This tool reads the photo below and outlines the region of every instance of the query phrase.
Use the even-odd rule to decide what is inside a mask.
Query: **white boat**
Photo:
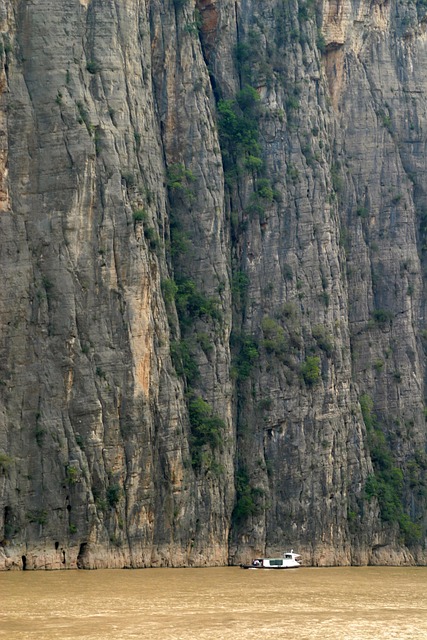
[[[248,569],[281,569],[298,568],[302,564],[300,555],[291,550],[290,552],[285,552],[282,558],[255,558],[250,565],[240,564],[241,568]]]

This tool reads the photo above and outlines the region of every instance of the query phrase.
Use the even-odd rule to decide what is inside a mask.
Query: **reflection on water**
[[[0,573],[0,638],[11,640],[47,640],[58,639],[101,640],[139,638],[154,640],[245,640],[259,638],[338,640],[427,640],[427,568],[306,568],[283,571],[245,571],[238,568],[210,568],[206,569],[163,569]]]

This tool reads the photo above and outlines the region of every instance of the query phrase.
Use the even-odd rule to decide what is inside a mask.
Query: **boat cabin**
[[[241,564],[242,568],[265,569],[273,569],[296,568],[301,566],[301,556],[293,552],[293,550],[290,552],[285,552],[282,558],[256,558],[253,560],[251,565],[242,565]]]

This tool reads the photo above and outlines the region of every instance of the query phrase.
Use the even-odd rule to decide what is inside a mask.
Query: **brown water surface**
[[[0,638],[10,640],[44,640],[61,639],[100,640],[140,638],[155,640],[248,640],[258,638],[346,640],[427,640],[427,568],[306,568],[282,571],[247,571],[231,568],[118,570],[46,572],[20,572],[0,573]]]

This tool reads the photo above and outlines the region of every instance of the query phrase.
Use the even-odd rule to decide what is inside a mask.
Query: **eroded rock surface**
[[[426,18],[422,4],[380,3],[226,0],[0,0],[1,63],[0,74],[0,481],[0,568],[72,568],[223,565],[295,547],[309,564],[425,564],[427,455],[424,397],[426,326],[424,280],[427,224],[425,133],[427,129]]]

